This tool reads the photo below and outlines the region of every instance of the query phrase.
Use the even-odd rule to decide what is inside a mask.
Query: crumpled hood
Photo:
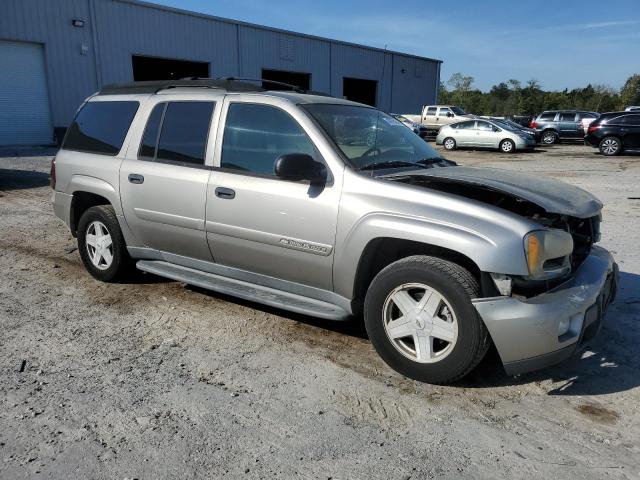
[[[598,214],[602,208],[602,203],[590,193],[582,189],[557,180],[534,175],[518,173],[505,170],[477,167],[453,166],[449,167],[415,170],[387,176],[387,178],[400,177],[413,177],[432,178],[457,183],[474,185],[509,194],[533,203],[550,213],[565,215],[581,218],[587,218]]]

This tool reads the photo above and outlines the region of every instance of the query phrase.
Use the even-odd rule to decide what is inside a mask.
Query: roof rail
[[[187,88],[192,87],[218,89],[227,92],[238,92],[242,93],[259,92],[263,92],[267,90],[263,85],[258,85],[253,82],[273,84],[287,87],[291,92],[331,97],[331,95],[326,93],[306,90],[294,85],[282,82],[262,79],[226,77],[217,78],[187,77],[175,80],[141,81],[119,84],[110,84],[103,87],[97,94],[104,95],[133,94],[153,94],[163,90],[175,88]]]
[[[119,84],[112,84],[104,86],[98,93],[104,95],[133,94],[153,94],[165,89],[191,87],[218,89],[230,92],[254,92],[265,91],[262,87],[251,83],[224,78],[220,79],[192,77],[176,80],[142,81]]]

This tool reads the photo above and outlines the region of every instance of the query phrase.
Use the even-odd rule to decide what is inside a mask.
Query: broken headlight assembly
[[[528,233],[524,238],[524,246],[527,264],[529,272],[527,279],[537,281],[548,280],[564,276],[571,272],[570,256],[573,251],[574,246],[572,236],[563,230],[551,229],[546,230],[538,230]]]

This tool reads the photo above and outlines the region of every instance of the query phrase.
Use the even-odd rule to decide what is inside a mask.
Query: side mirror
[[[494,126],[493,128],[492,128],[494,132],[499,132],[502,130],[499,128]]]
[[[276,160],[274,167],[274,172],[276,176],[285,180],[299,181],[303,180],[307,180],[313,183],[317,183],[326,182],[327,178],[327,171],[325,165],[313,159],[310,155],[297,153],[292,153],[279,156]]]
[[[454,117],[454,114],[452,112],[448,112],[447,115],[447,117]]]

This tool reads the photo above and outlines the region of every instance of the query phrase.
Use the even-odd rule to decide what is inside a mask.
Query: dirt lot
[[[595,192],[605,203],[602,244],[613,251],[622,269],[622,288],[598,340],[580,357],[538,373],[513,378],[505,376],[493,352],[470,378],[453,387],[436,387],[409,381],[387,368],[372,349],[359,322],[333,323],[290,314],[142,274],[128,284],[109,285],[96,282],[83,270],[73,238],[52,213],[48,183],[49,156],[46,150],[22,151],[22,158],[6,150],[0,163],[0,478],[67,478],[117,479],[128,478],[384,478],[520,478],[631,479],[640,477],[640,323],[640,157],[603,158],[582,145],[544,147],[539,153],[504,155],[488,152],[454,152],[446,156],[463,164],[481,164],[557,177]]]

